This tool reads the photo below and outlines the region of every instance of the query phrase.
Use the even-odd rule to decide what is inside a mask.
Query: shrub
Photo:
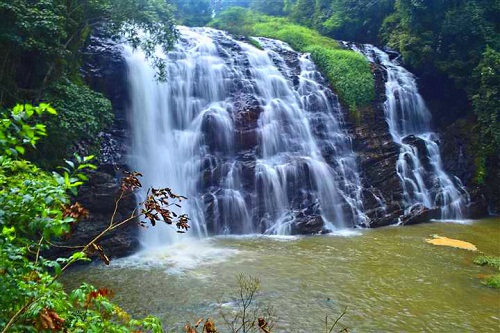
[[[68,191],[75,195],[76,188],[87,178],[81,171],[93,167],[89,162],[91,157],[84,158],[76,157],[76,163],[68,161],[63,173],[47,173],[27,161],[18,158],[24,153],[24,146],[28,144],[34,146],[39,138],[45,134],[43,124],[32,124],[33,116],[55,111],[45,104],[38,106],[18,105],[8,115],[4,109],[0,123],[0,284],[0,327],[3,333],[9,331],[18,332],[59,331],[84,332],[135,332],[139,331],[162,332],[161,324],[157,318],[147,317],[142,320],[134,320],[123,310],[108,300],[112,292],[106,289],[97,289],[86,284],[67,293],[58,281],[62,273],[76,261],[87,260],[92,255],[98,255],[106,264],[110,262],[98,241],[110,231],[132,221],[139,215],[143,215],[153,223],[160,221],[175,225],[180,233],[189,228],[186,215],[175,216],[168,209],[169,205],[176,204],[184,198],[174,194],[168,189],[152,189],[139,213],[123,220],[111,220],[108,227],[87,244],[71,248],[75,251],[69,258],[46,259],[42,253],[52,245],[54,240],[68,232],[72,223],[89,213],[77,203],[71,203]],[[122,180],[122,190],[116,204],[116,210],[122,197],[140,186],[137,173],[128,173]]]
[[[42,141],[38,147],[38,151],[33,153],[33,158],[40,162],[45,166],[53,167],[62,163],[63,159],[68,158],[74,150],[75,145],[80,142],[84,141],[91,150],[98,146],[98,134],[110,126],[113,120],[113,116],[111,102],[101,94],[93,91],[88,87],[84,85],[79,85],[65,80],[54,85],[46,97],[52,101],[51,103],[58,111],[58,116],[53,118],[46,119],[48,137]]]

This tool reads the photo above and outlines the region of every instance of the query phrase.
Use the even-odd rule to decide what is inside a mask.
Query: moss
[[[264,37],[278,39],[286,42],[294,49],[304,52],[307,47],[317,45],[321,45],[326,48],[339,49],[340,47],[338,43],[332,39],[321,35],[317,31],[299,25],[290,23],[287,19],[281,18],[277,18],[266,16],[261,16],[259,22],[253,25],[252,30],[254,34]]]
[[[248,37],[248,42],[252,45],[261,50],[263,50],[263,48],[257,39],[250,37],[249,39]]]

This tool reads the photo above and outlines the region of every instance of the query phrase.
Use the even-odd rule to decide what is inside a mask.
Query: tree
[[[312,27],[313,23],[314,16],[315,10],[315,0],[297,0],[296,4],[292,8],[290,15],[291,19],[300,24],[305,26]]]
[[[176,7],[175,16],[179,24],[190,26],[204,26],[211,20],[212,16],[212,9],[210,0],[170,0],[169,2]]]
[[[500,179],[500,170],[498,170],[498,163],[500,163],[500,52],[494,50],[488,47],[484,53],[481,61],[474,71],[474,81],[476,84],[476,92],[472,98],[474,111],[478,119],[480,132],[481,153],[480,151],[477,179],[480,184],[491,183],[497,184]],[[491,195],[498,196],[498,192]]]
[[[4,18],[0,23],[0,83],[0,104],[9,105],[20,99],[36,100],[41,98],[45,89],[53,82],[57,81],[63,76],[72,77],[79,71],[80,61],[79,51],[93,29],[99,27],[111,37],[124,38],[134,46],[143,48],[148,56],[153,56],[155,45],[161,45],[166,49],[172,46],[176,36],[170,5],[161,0],[106,0],[102,1],[80,0],[65,1],[61,0],[45,0],[41,1],[21,0],[7,0],[0,2],[0,16]]]
[[[276,0],[272,1],[260,0],[253,0],[250,7],[253,10],[267,15],[276,16],[284,16],[285,14],[284,10],[285,4],[284,0]]]
[[[325,34],[334,38],[345,40],[352,40],[360,42],[367,42],[376,43],[382,23],[386,16],[392,12],[394,7],[394,0],[367,1],[368,0],[317,0],[316,5],[315,22],[314,24],[316,28]]]

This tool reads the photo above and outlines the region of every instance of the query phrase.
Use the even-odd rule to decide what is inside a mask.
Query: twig
[[[342,317],[346,314],[347,308],[347,306],[346,306],[341,314],[336,320],[333,325],[330,329],[328,333],[331,333],[336,325]]]
[[[43,235],[40,239],[39,243],[38,241],[38,246],[35,259],[35,265],[37,264],[39,259],[41,247],[41,245],[43,241],[44,238]]]

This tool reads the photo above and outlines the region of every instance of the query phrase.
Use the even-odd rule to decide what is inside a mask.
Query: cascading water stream
[[[390,59],[388,54],[371,45],[363,45],[362,50],[353,45],[351,48],[365,55],[372,62],[382,65],[387,74],[386,87],[386,100],[384,104],[385,115],[393,141],[400,145],[400,154],[395,168],[402,184],[404,193],[404,203],[407,213],[414,205],[421,204],[428,208],[441,207],[441,220],[462,219],[466,216],[466,207],[469,201],[469,197],[458,178],[451,178],[443,169],[438,143],[438,136],[430,130],[431,116],[422,97],[418,92],[415,77],[395,61]]]
[[[292,51],[285,43],[260,38],[264,51],[234,39],[225,33],[214,29],[179,27],[181,36],[174,50],[164,55],[168,79],[163,83],[156,82],[153,70],[141,51],[133,51],[127,47],[124,53],[129,69],[130,93],[130,120],[132,131],[131,167],[144,174],[143,186],[170,187],[174,192],[189,197],[183,204],[180,212],[189,214],[192,228],[189,233],[202,237],[209,233],[251,233],[290,234],[300,218],[311,216],[322,221],[325,229],[335,229],[363,224],[366,218],[362,212],[361,184],[355,158],[348,135],[342,127],[342,117],[336,97],[328,88],[308,57]],[[154,246],[175,242],[176,231],[167,227],[144,232],[143,244]]]

